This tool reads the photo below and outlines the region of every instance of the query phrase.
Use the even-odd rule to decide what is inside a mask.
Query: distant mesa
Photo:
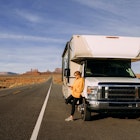
[[[57,73],[61,73],[62,71],[62,69],[60,68],[54,68],[56,69],[52,72],[48,70],[45,72],[39,72],[38,69],[31,69],[31,70],[24,73],[22,74],[25,75],[39,75],[46,74]]]
[[[38,75],[47,74],[56,73],[60,74],[62,71],[62,69],[60,68],[54,68],[56,69],[52,72],[48,70],[45,72],[39,72],[38,69],[31,69],[31,70],[24,73],[22,74],[25,75]],[[2,76],[6,75],[4,76],[9,75],[20,75],[18,73],[10,72],[0,72],[0,75],[4,75]]]
[[[11,72],[0,72],[0,75],[19,75],[17,73]]]

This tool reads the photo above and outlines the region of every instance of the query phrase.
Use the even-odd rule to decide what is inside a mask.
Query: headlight
[[[98,87],[96,86],[88,86],[87,89],[87,95],[89,99],[97,99],[98,89]]]
[[[97,94],[98,90],[98,87],[96,86],[88,86],[87,89],[87,94]]]

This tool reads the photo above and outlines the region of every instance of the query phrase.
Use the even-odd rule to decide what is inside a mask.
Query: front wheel
[[[82,118],[84,121],[90,121],[91,119],[91,111],[88,109],[87,104],[85,100],[86,99],[83,99],[82,110],[81,112]]]

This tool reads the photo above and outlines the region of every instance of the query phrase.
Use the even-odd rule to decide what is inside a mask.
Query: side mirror
[[[64,76],[69,77],[70,75],[70,68],[69,70],[68,68],[64,70]]]

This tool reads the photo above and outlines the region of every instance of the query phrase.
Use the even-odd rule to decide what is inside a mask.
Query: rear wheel
[[[83,102],[81,110],[82,119],[85,121],[90,121],[91,119],[91,111],[88,109],[87,104],[84,98],[83,101]]]

